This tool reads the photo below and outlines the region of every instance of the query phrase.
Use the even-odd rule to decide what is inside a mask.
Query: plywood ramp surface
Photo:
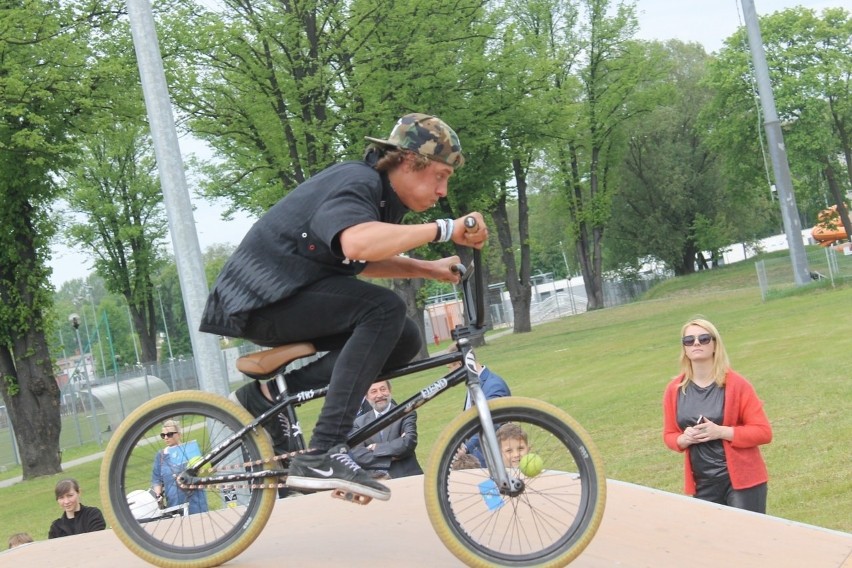
[[[694,499],[610,480],[606,512],[597,536],[570,568],[628,567],[633,568],[717,568],[724,566],[743,568],[852,568],[852,535],[702,502]],[[443,546],[429,523],[424,504],[421,476],[388,481],[394,495],[389,502],[373,501],[369,506],[360,506],[333,499],[324,493],[277,501],[272,517],[260,536],[245,552],[225,565],[232,568],[288,567],[299,568],[322,567],[371,568],[390,566],[401,568],[437,568],[462,566]],[[42,541],[0,553],[0,568],[54,567],[59,568],[135,568],[149,566],[126,549],[111,530],[60,539]]]

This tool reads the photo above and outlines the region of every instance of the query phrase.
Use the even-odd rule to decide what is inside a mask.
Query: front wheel
[[[509,397],[488,401],[503,456],[497,456],[510,477],[523,481],[523,489],[515,495],[500,492],[484,464],[476,461],[475,456],[482,458],[478,441],[482,431],[477,411],[473,408],[460,415],[446,427],[434,445],[425,474],[425,499],[430,520],[440,539],[451,552],[470,567],[502,566],[561,567],[573,561],[591,541],[600,524],[604,512],[606,487],[601,458],[588,435],[574,419],[553,405],[537,400],[515,397]]]
[[[149,563],[165,568],[205,568],[219,565],[235,557],[254,541],[268,520],[278,492],[260,480],[253,483],[245,481],[193,488],[181,488],[174,479],[195,460],[211,451],[253,419],[247,412],[221,396],[199,391],[180,391],[158,397],[144,404],[129,415],[119,426],[107,446],[101,468],[101,496],[107,520],[120,540],[135,554]],[[239,474],[264,470],[273,453],[268,437],[262,429],[256,429],[226,446],[210,464],[201,466],[200,476],[228,473]],[[148,488],[164,483],[167,502],[158,504]],[[160,432],[176,432],[179,443],[168,445]]]

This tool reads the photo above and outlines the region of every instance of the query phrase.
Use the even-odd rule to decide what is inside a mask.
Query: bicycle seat
[[[315,354],[317,350],[312,343],[303,342],[283,345],[274,348],[245,355],[237,359],[236,369],[253,379],[265,379],[276,373],[294,360]]]

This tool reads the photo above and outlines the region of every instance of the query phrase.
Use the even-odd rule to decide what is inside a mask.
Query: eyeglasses
[[[173,431],[169,432],[165,432],[161,433],[160,434],[161,439],[171,438],[175,435],[179,434],[179,432]]]
[[[682,336],[682,346],[694,346],[696,342],[702,345],[706,345],[710,343],[714,338],[711,334],[705,333],[697,336],[693,335]]]

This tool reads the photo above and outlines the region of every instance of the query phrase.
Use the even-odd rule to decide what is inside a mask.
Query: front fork
[[[472,405],[477,409],[482,430],[480,437],[482,449],[491,478],[496,484],[501,494],[514,496],[522,492],[524,488],[524,482],[519,478],[510,476],[507,469],[503,463],[500,448],[496,435],[496,431],[486,397],[482,389],[477,369],[475,354],[464,339],[461,346],[464,356],[464,363],[467,373],[467,387]]]

